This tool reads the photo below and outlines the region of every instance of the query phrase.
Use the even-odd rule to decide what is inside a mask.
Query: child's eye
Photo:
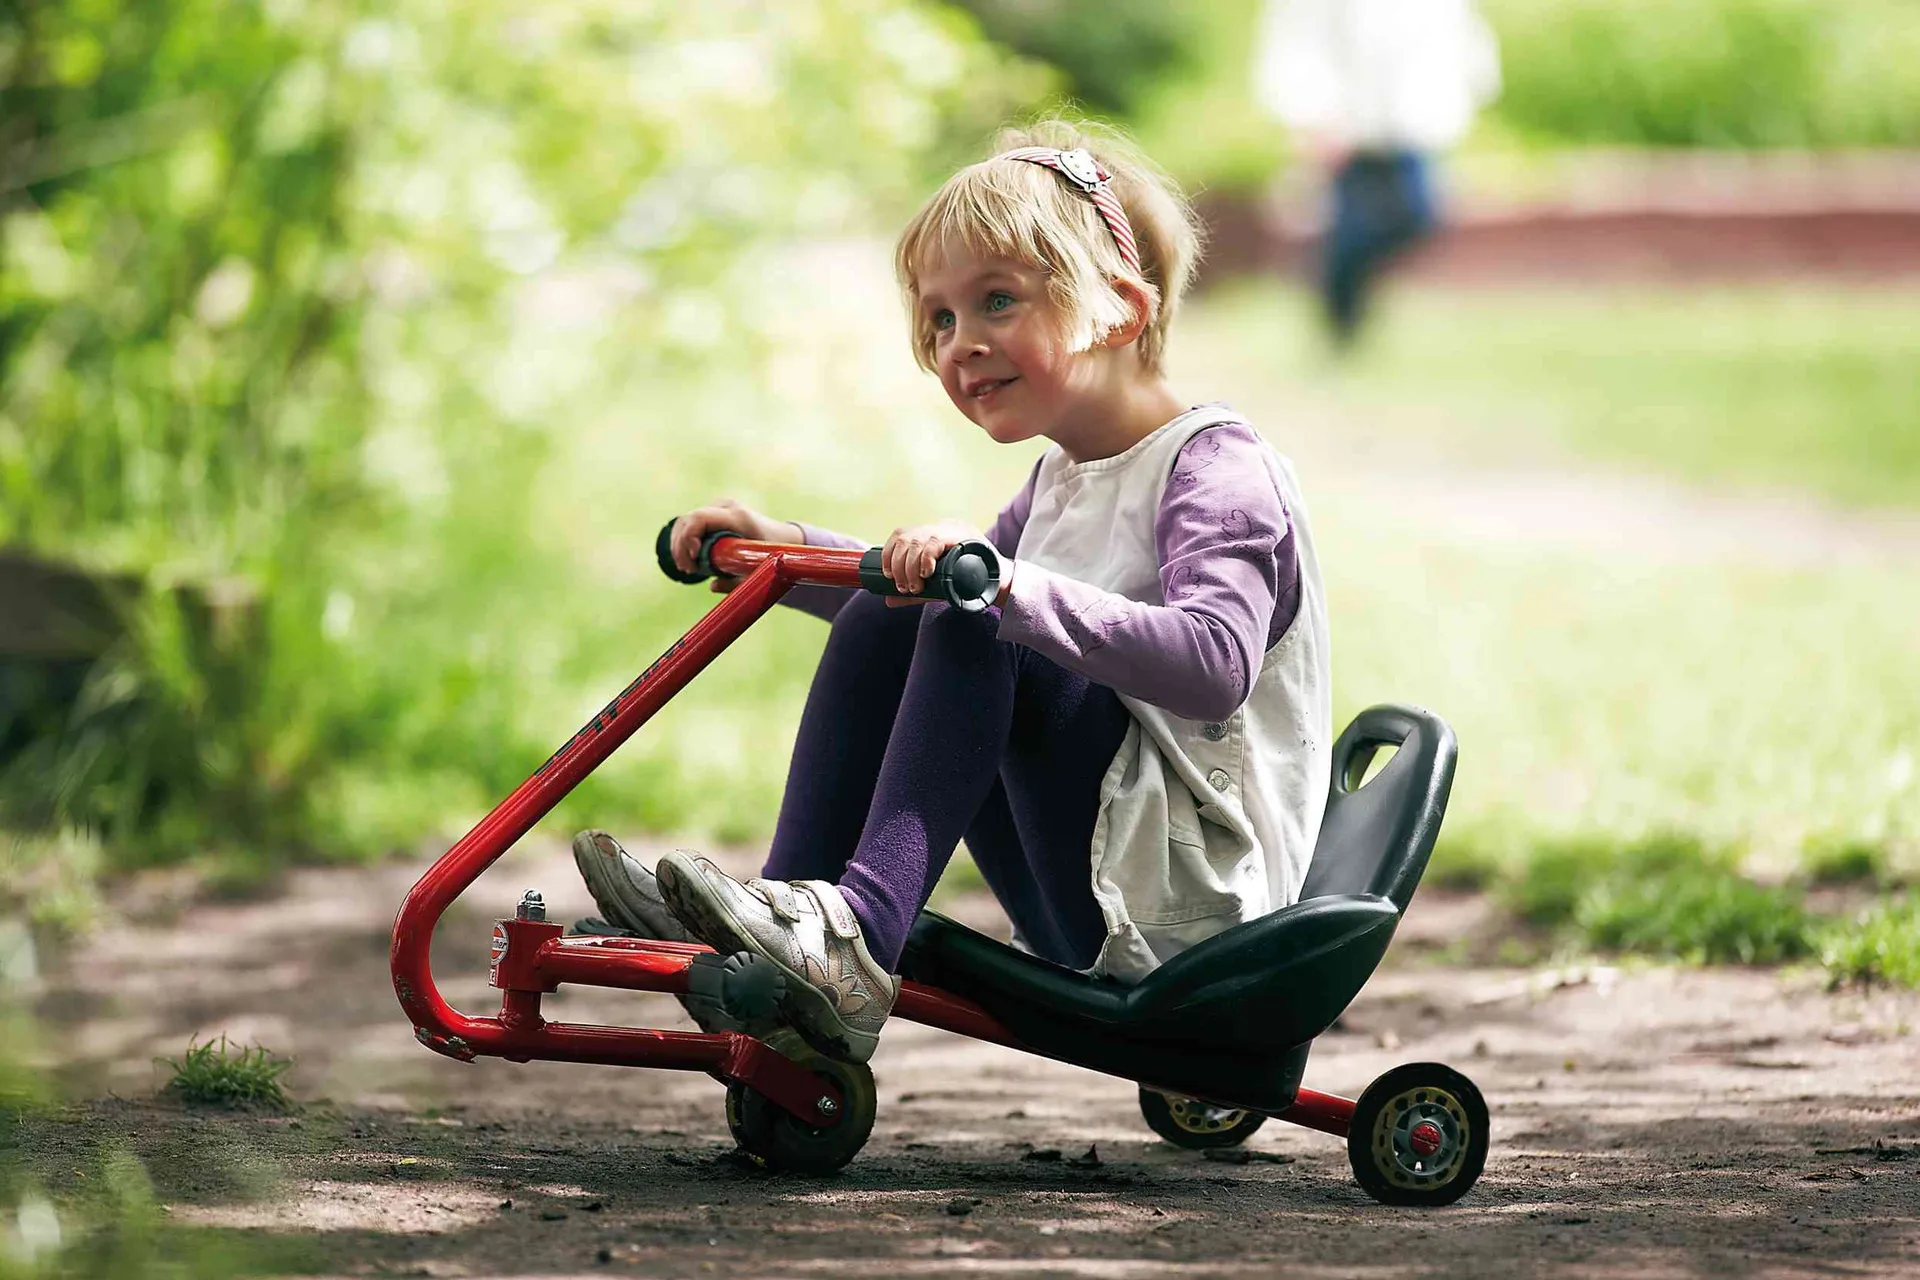
[[[1016,301],[1012,295],[1003,291],[996,291],[989,295],[987,303],[987,312],[992,313],[1004,311]]]
[[[943,331],[951,327],[954,322],[954,315],[949,309],[939,309],[932,315],[932,325],[935,331]]]

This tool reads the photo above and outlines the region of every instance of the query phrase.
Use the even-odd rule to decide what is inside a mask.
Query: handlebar
[[[873,547],[860,554],[857,580],[861,588],[882,596],[943,601],[967,612],[981,612],[997,598],[1002,580],[1001,560],[996,550],[984,540],[969,539],[942,553],[919,593],[902,591],[881,569],[882,547]],[[690,573],[680,570],[671,555],[672,520],[661,529],[655,545],[660,570],[673,581],[693,585],[717,576],[729,576],[716,567],[713,554],[724,539],[747,541],[743,535],[725,530],[711,531],[702,540],[696,556],[696,570]],[[822,548],[798,547],[793,549],[820,554]],[[773,547],[778,544],[753,543],[753,547]]]

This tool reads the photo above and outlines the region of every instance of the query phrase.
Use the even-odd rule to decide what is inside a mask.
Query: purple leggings
[[[978,868],[1028,946],[1043,957],[1074,967],[1091,966],[1106,938],[1105,922],[1092,895],[1089,850],[1102,779],[1131,721],[1115,692],[1020,645],[997,639],[998,610],[972,615],[943,604],[889,609],[880,597],[861,591],[840,608],[805,705],[774,839],[763,874],[770,878],[837,881],[859,919],[873,958],[895,971],[910,928],[963,836]]]

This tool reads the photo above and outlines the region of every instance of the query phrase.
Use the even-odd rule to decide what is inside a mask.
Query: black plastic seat
[[[1037,1052],[1220,1103],[1274,1113],[1292,1104],[1311,1041],[1338,1017],[1376,968],[1427,864],[1446,807],[1458,748],[1446,723],[1423,709],[1385,704],[1362,711],[1336,741],[1327,809],[1299,902],[1267,916],[1234,927],[1174,957],[1135,986],[1094,978],[1014,949],[929,911],[913,927],[900,969],[905,977],[968,997],[983,1006]],[[1374,778],[1360,782],[1381,747],[1397,749]]]

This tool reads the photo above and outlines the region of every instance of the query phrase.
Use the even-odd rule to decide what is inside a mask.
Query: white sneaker
[[[868,1062],[877,1046],[878,1034],[897,996],[898,982],[870,956],[857,920],[836,886],[823,881],[734,880],[709,860],[675,852],[662,857],[657,869],[658,885],[667,905],[699,938],[722,954],[744,951],[771,961],[785,977],[782,1007],[791,1024],[823,1051],[854,1062]]]
[[[577,834],[573,846],[576,864],[606,919],[589,917],[574,924],[573,934],[625,936],[690,943],[699,942],[662,900],[656,878],[604,831],[588,830]],[[784,978],[773,964],[756,956],[701,954],[692,958],[687,971],[687,989],[675,997],[703,1033],[730,1031],[761,1036],[777,1029]]]
[[[592,829],[580,832],[571,844],[576,865],[607,923],[643,938],[680,942],[696,941],[663,900],[654,874],[625,851],[614,837],[604,831]]]

